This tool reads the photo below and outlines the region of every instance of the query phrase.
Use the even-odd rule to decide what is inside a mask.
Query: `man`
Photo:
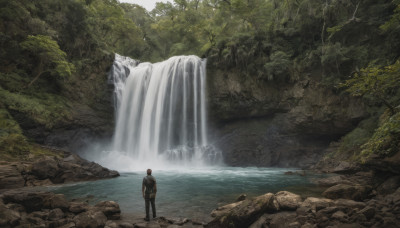
[[[145,220],[149,222],[149,203],[151,203],[153,218],[156,218],[155,198],[156,197],[157,187],[155,178],[151,175],[152,171],[151,169],[147,169],[147,176],[143,178],[142,187],[142,191],[143,197],[145,200],[146,217]]]

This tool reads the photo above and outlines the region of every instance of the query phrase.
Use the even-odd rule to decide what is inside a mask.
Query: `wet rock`
[[[236,206],[232,207],[230,210],[226,210],[225,213],[221,213],[217,216],[209,223],[205,227],[228,227],[226,226],[235,227],[247,227],[256,221],[263,213],[270,212],[274,212],[279,210],[279,206],[275,198],[274,194],[268,193],[261,196],[255,198],[251,200],[247,200],[239,202]]]
[[[277,193],[276,192],[275,196],[281,210],[296,210],[299,205],[302,201],[301,197],[299,195],[289,192],[285,191],[281,191]]]
[[[236,200],[236,202],[242,201],[246,199],[247,197],[247,195],[245,194],[241,194]]]
[[[112,201],[104,201],[95,205],[95,207],[101,211],[107,218],[108,219],[115,220],[120,219],[120,215],[121,211],[119,206],[116,202]]]
[[[17,167],[12,165],[0,165],[0,189],[4,189],[9,188],[7,189],[18,188],[22,187],[25,185],[25,181]]]
[[[327,189],[322,195],[326,197],[326,198],[335,199],[343,198],[346,199],[350,199],[358,201],[361,201],[367,198],[368,198],[369,194],[371,190],[371,187],[367,186],[357,185],[338,184]]]
[[[88,205],[86,203],[80,202],[72,202],[71,201],[70,206],[68,210],[73,213],[76,214],[80,214],[78,213],[84,212],[88,210]]]
[[[225,205],[220,207],[219,207],[211,212],[211,216],[214,217],[218,217],[225,214],[229,213],[233,208],[238,206],[244,202],[242,201],[241,201],[234,203]]]
[[[101,227],[105,226],[107,219],[107,217],[100,211],[93,210],[89,210],[89,211],[84,212],[77,215],[73,218],[73,220],[78,228],[94,228]]]
[[[301,205],[302,207],[306,207],[310,208],[314,211],[317,211],[327,207],[335,205],[333,200],[324,198],[308,197]]]

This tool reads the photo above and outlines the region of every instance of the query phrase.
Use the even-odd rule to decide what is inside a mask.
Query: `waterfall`
[[[181,56],[173,57],[163,62],[153,64],[149,63],[141,63],[126,57],[116,55],[114,63],[109,76],[109,82],[114,85],[114,102],[116,117],[116,124],[112,146],[112,151],[124,159],[131,159],[137,165],[141,164],[194,165],[199,166],[215,164],[221,162],[221,153],[209,144],[207,134],[206,89],[206,61],[196,56]]]

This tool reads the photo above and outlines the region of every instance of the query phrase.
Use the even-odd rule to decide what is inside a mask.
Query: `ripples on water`
[[[284,173],[288,171],[298,171],[294,169],[272,168],[259,168],[211,167],[213,168],[174,170],[153,170],[153,174],[157,180],[158,191],[156,200],[157,214],[159,216],[188,218],[206,220],[212,210],[221,205],[233,202],[240,194],[244,193],[251,197],[270,192],[274,193],[278,191],[285,190],[309,195],[318,194],[319,191],[312,185],[311,180],[318,176],[314,175],[301,176],[299,175],[285,175]],[[93,203],[104,200],[112,200],[118,202],[123,213],[138,216],[144,216],[144,202],[141,192],[141,186],[142,180],[145,175],[145,171],[139,172],[122,173],[118,178],[51,187],[50,190],[59,193],[64,193],[68,199],[90,197],[90,202]]]

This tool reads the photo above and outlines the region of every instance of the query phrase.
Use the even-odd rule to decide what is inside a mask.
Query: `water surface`
[[[207,220],[211,211],[217,207],[229,203],[234,202],[240,194],[245,193],[248,197],[252,197],[271,192],[275,193],[279,191],[286,190],[304,195],[314,195],[320,192],[311,182],[312,179],[318,177],[318,175],[309,174],[305,176],[295,175],[285,175],[285,172],[292,171],[296,172],[296,169],[271,168],[260,168],[214,167],[212,168],[178,170],[153,170],[153,175],[157,179],[158,191],[156,200],[156,204],[158,216],[162,216],[178,218],[189,218],[203,220]],[[145,171],[142,172],[136,172],[122,173],[118,178],[64,185],[49,188],[54,192],[65,194],[68,199],[87,197],[90,203],[94,203],[104,200],[112,200],[118,202],[123,213],[136,216],[144,216],[144,202],[141,192],[141,186],[142,180],[145,175]]]

